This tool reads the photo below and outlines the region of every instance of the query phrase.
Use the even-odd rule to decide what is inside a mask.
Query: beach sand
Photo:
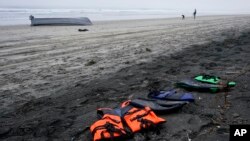
[[[172,88],[174,83],[181,79],[203,73],[215,74],[237,82],[237,87],[226,95],[222,93],[214,94],[193,92],[197,103],[187,105],[181,110],[175,113],[160,115],[168,121],[162,127],[160,135],[148,134],[147,140],[168,140],[174,141],[191,139],[196,140],[229,140],[229,124],[249,123],[250,117],[249,106],[250,96],[246,94],[250,89],[249,83],[250,77],[249,67],[250,59],[250,16],[214,16],[200,17],[196,20],[189,18],[182,20],[178,18],[166,19],[117,21],[96,22],[91,26],[51,26],[31,27],[27,25],[11,26],[0,26],[0,139],[5,140],[69,140],[73,138],[77,140],[91,140],[90,133],[81,131],[96,120],[96,109],[100,107],[115,107],[128,98],[146,97],[148,90],[154,88],[159,89]],[[146,140],[143,134],[137,133],[132,140]],[[88,32],[78,32],[79,28],[88,28]]]

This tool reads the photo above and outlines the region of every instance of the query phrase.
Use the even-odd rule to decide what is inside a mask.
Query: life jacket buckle
[[[115,132],[115,128],[114,125],[110,124],[112,123],[106,122],[105,126],[104,124],[106,130],[110,132]]]

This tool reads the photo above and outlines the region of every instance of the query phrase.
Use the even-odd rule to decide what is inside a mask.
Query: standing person
[[[196,8],[193,14],[195,20],[196,19],[196,15],[197,13]]]
[[[185,15],[182,15],[182,20],[186,19],[185,18]]]

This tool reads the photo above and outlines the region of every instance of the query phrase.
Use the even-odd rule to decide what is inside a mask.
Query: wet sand
[[[89,132],[81,132],[83,128],[96,120],[96,109],[100,107],[115,107],[121,102],[129,98],[145,97],[149,89],[172,88],[174,83],[181,79],[201,73],[208,73],[218,75],[230,79],[234,79],[238,84],[236,88],[228,93],[225,101],[225,93],[212,94],[194,92],[196,103],[187,105],[181,110],[174,113],[162,115],[168,122],[161,128],[161,134],[157,136],[153,133],[149,135],[150,140],[186,140],[190,138],[194,140],[228,140],[229,124],[242,123],[249,123],[249,102],[250,98],[247,94],[249,89],[248,82],[250,78],[249,70],[250,20],[249,16],[217,16],[213,17],[200,17],[196,20],[188,19],[184,20],[176,19],[141,20],[102,22],[96,23],[92,26],[80,27],[48,26],[44,27],[12,26],[0,27],[0,106],[0,139],[7,140],[69,140],[78,133],[76,140],[90,140]],[[143,134],[138,133],[132,140],[143,140]],[[78,32],[78,28],[88,28],[88,32]]]

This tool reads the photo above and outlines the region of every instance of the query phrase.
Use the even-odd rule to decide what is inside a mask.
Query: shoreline
[[[119,19],[107,20],[93,20],[93,26],[95,23],[99,24],[113,22],[126,22],[141,21],[158,20],[165,20],[174,19],[172,20],[180,19],[181,21],[181,16],[179,17],[173,17],[157,18],[147,18],[131,19],[123,19],[117,20]],[[195,20],[199,20],[199,18],[206,18],[223,17],[237,17],[246,16],[250,16],[250,13],[245,13],[247,14],[228,14],[222,15],[224,14],[207,15],[197,16],[197,19]],[[23,26],[30,26],[30,24],[18,24],[8,25],[4,25],[0,24],[0,27],[6,27]],[[191,16],[186,16],[186,20],[193,19],[193,17]],[[86,26],[81,26],[84,27]],[[87,25],[86,27],[88,27]]]

